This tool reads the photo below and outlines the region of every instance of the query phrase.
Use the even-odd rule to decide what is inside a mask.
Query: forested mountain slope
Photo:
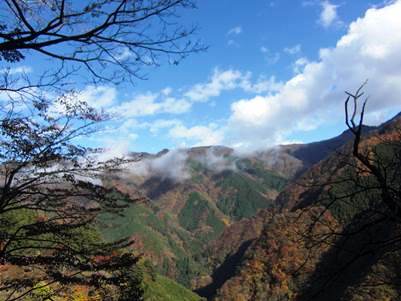
[[[264,161],[254,157],[238,157],[231,149],[223,147],[203,147],[177,151],[165,151],[154,156],[147,155],[140,161],[128,167],[129,169],[104,177],[103,183],[129,195],[137,195],[138,191],[147,197],[141,204],[132,204],[119,219],[103,216],[101,221],[102,232],[107,239],[113,239],[129,236],[133,237],[136,242],[132,249],[139,253],[143,253],[158,267],[158,271],[176,279],[190,288],[194,279],[199,275],[209,274],[208,266],[204,264],[203,248],[208,242],[218,237],[228,225],[245,218],[253,217],[260,209],[273,207],[275,198],[289,180],[283,174],[269,169]]]
[[[255,217],[231,225],[222,236],[210,244],[211,257],[216,267],[214,272],[221,271],[228,262],[234,264],[222,279],[215,273],[213,282],[198,292],[214,300],[317,300],[395,300],[400,296],[398,280],[400,259],[399,246],[395,240],[400,234],[399,226],[390,218],[383,218],[384,210],[377,219],[377,209],[372,210],[373,206],[385,207],[380,202],[380,192],[374,185],[374,179],[357,164],[351,155],[352,144],[345,144],[320,162],[314,165],[295,181],[289,184],[277,198],[278,206],[275,210],[263,210]],[[389,178],[398,176],[393,160],[399,156],[395,151],[399,152],[401,118],[398,116],[374,129],[369,128],[361,143],[361,150],[374,150],[373,154],[380,159],[379,163],[388,168]],[[367,192],[358,190],[359,185],[363,184]],[[399,185],[400,181],[394,180],[392,185]],[[391,242],[382,247],[383,241]],[[236,255],[235,261],[229,261]]]
[[[174,151],[164,150],[155,155],[144,153],[132,153],[131,158],[140,159],[119,173],[109,174],[103,178],[103,183],[129,195],[136,196],[140,193],[148,198],[143,203],[130,206],[122,217],[110,219],[106,216],[101,220],[102,232],[107,239],[131,236],[136,242],[133,248],[137,253],[142,253],[157,267],[159,272],[175,279],[188,287],[197,288],[205,287],[212,282],[211,274],[213,269],[223,262],[225,257],[235,253],[260,235],[270,217],[264,209],[275,210],[277,206],[276,198],[289,182],[294,181],[300,173],[314,162],[324,158],[331,149],[342,145],[352,138],[347,132],[335,138],[313,144],[283,146],[247,155],[238,154],[232,149],[223,146],[199,147]],[[310,150],[315,155],[313,160],[304,154]]]

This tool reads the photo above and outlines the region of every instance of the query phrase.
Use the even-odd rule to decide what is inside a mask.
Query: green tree
[[[138,299],[141,291],[128,273],[138,259],[125,249],[132,243],[128,238],[108,243],[102,243],[96,230],[96,217],[101,213],[122,214],[128,203],[134,201],[115,189],[105,188],[101,182],[101,174],[119,168],[125,161],[121,159],[99,161],[96,151],[76,144],[77,138],[94,133],[109,116],[97,111],[80,99],[76,90],[78,84],[118,83],[144,78],[145,68],[167,62],[176,64],[187,55],[205,49],[197,42],[191,40],[195,29],[186,27],[175,21],[181,10],[195,7],[192,0],[90,0],[83,2],[62,0],[34,1],[4,0],[0,4],[2,14],[0,18],[0,93],[3,100],[0,106],[0,263],[10,270],[23,271],[23,277],[12,277],[10,273],[4,272],[0,281],[0,295],[2,300],[13,300],[24,299],[44,283],[54,289],[48,291],[57,294],[72,285],[85,285],[97,289],[111,286],[117,292],[123,278],[126,284],[122,293],[115,293],[116,298]],[[16,64],[37,58],[49,60],[42,74],[35,76],[23,69],[17,70],[13,69]]]

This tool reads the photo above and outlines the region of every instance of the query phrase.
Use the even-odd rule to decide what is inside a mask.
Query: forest
[[[262,6],[273,15],[268,21],[257,1],[245,7],[238,3],[184,0],[87,0],[79,2],[64,0],[29,1],[3,0],[0,6],[0,300],[55,301],[108,301],[283,300],[399,300],[401,293],[401,127],[400,98],[401,34],[387,35],[388,28],[400,29],[401,0],[369,6],[329,1],[305,1],[293,10],[305,13],[320,12],[319,19],[306,28],[307,15],[287,25],[279,15],[291,16],[290,3],[273,1]],[[262,22],[274,22],[265,31],[278,39],[271,44],[293,39],[292,30],[306,30],[326,38],[331,48],[318,48],[319,56],[312,59],[309,48],[320,39],[312,34],[301,35],[303,43],[274,52],[272,46],[254,46],[264,32],[245,29]],[[239,71],[232,65],[251,64],[255,62],[253,74],[260,68],[279,75],[267,77],[262,73],[256,81],[251,71]],[[200,82],[198,77],[215,62],[213,56],[219,61],[208,80]],[[227,28],[214,23],[234,24],[227,11],[240,20],[242,25]],[[248,54],[249,48],[256,49],[264,57],[260,60]]]

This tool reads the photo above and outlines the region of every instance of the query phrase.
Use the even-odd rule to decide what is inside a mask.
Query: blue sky
[[[344,130],[342,106],[344,91],[356,89],[365,79],[369,77],[368,92],[371,97],[367,119],[370,124],[378,124],[401,110],[401,45],[401,1],[365,0],[263,0],[242,1],[224,0],[199,0],[198,9],[183,12],[180,21],[186,24],[196,24],[200,27],[196,38],[200,38],[209,48],[206,52],[192,55],[177,66],[165,65],[147,70],[148,80],[118,86],[82,87],[82,95],[90,104],[119,116],[107,124],[105,129],[97,135],[86,138],[80,142],[92,146],[108,147],[117,153],[129,150],[155,152],[165,148],[189,147],[194,145],[223,144],[245,150],[264,149],[280,143],[309,142],[332,137]],[[39,60],[31,64],[33,71],[41,64]]]

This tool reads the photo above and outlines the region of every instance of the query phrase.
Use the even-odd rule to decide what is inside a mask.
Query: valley
[[[401,0],[301,0],[237,1],[223,0],[1,0],[0,12],[0,301],[401,301]]]
[[[348,152],[352,137],[348,131],[332,139],[304,145],[289,145],[249,155],[238,155],[232,149],[220,146],[203,147],[173,151],[164,151],[156,155],[142,154],[143,158],[131,165],[125,170],[102,179],[106,183],[129,195],[141,192],[147,199],[139,204],[132,204],[120,218],[102,219],[102,232],[107,240],[131,236],[135,242],[131,249],[148,260],[157,272],[170,278],[210,300],[242,300],[280,298],[292,300],[312,276],[323,254],[330,249],[328,244],[320,246],[310,255],[308,248],[300,243],[303,233],[320,214],[324,217],[315,231],[321,234],[330,229],[341,228],[360,210],[340,203],[325,210],[324,183],[330,183],[331,179],[340,179],[343,167],[338,152]],[[378,128],[365,127],[365,137],[380,137],[388,123]],[[291,275],[307,256],[311,255],[299,276]],[[390,121],[392,132],[399,119]],[[141,172],[135,173],[135,167],[139,168]]]

